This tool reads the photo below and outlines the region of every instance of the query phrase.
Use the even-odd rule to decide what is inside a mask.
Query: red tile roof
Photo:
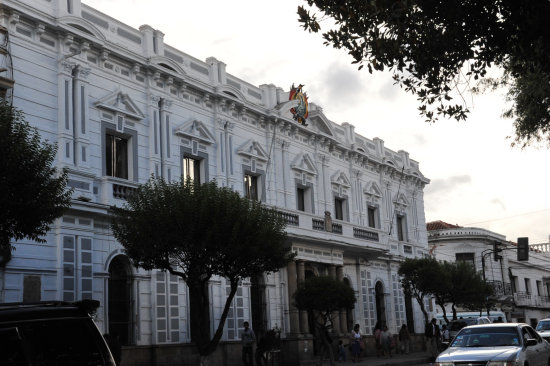
[[[439,220],[427,223],[427,230],[430,231],[448,229],[457,228],[461,228],[461,226],[447,223],[440,220]]]

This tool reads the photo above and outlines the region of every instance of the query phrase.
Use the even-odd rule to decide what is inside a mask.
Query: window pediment
[[[291,168],[300,172],[302,172],[311,175],[317,175],[317,169],[316,169],[312,159],[309,155],[310,154],[299,154],[293,161],[291,164]]]
[[[203,122],[199,120],[195,119],[191,119],[186,122],[180,127],[175,130],[175,134],[179,136],[188,138],[192,140],[198,140],[209,145],[215,144],[215,139]]]
[[[142,120],[144,117],[143,113],[139,109],[136,104],[128,95],[118,91],[107,96],[95,103],[95,106],[98,108],[109,111],[115,114],[121,114],[127,117],[138,120]]]
[[[399,208],[403,209],[409,205],[409,201],[404,193],[400,193],[394,198],[393,202],[396,207]]]
[[[339,170],[334,174],[331,177],[331,183],[334,185],[342,187],[348,188],[352,187],[349,179],[346,175],[346,174]]]
[[[382,192],[380,188],[376,182],[372,181],[368,182],[363,191],[363,193],[371,197],[375,197],[378,198],[382,197]]]
[[[245,156],[249,158],[254,158],[260,161],[264,162],[268,162],[268,155],[258,142],[251,140],[249,140],[238,149],[237,152],[240,155]]]

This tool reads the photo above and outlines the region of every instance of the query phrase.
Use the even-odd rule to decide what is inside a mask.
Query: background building
[[[296,122],[291,111],[298,101],[289,99],[289,92],[273,85],[254,86],[226,72],[226,64],[212,57],[203,62],[164,43],[161,31],[145,25],[136,30],[75,0],[5,0],[0,7],[0,25],[5,35],[0,65],[4,65],[2,95],[24,112],[28,121],[39,130],[44,139],[58,143],[57,167],[69,169],[69,185],[74,191],[71,209],[53,224],[45,244],[23,241],[16,243],[17,250],[1,276],[0,301],[75,300],[93,297],[102,303],[96,318],[101,331],[118,333],[129,357],[146,362],[157,356],[157,364],[170,363],[170,357],[193,360],[190,343],[186,284],[178,278],[159,271],[146,271],[133,267],[109,229],[109,206],[124,204],[125,197],[152,175],[171,181],[185,174],[202,182],[213,180],[279,210],[285,217],[296,260],[279,272],[244,281],[238,291],[223,334],[225,358],[240,357],[233,353],[243,322],[249,319],[257,334],[279,327],[285,348],[285,363],[311,357],[313,345],[309,315],[294,308],[291,298],[299,282],[310,276],[328,275],[341,279],[356,291],[358,301],[354,309],[341,309],[334,331],[345,335],[355,322],[368,334],[377,320],[386,323],[395,334],[403,322],[422,334],[423,318],[416,303],[403,295],[396,269],[403,258],[427,255],[428,248],[422,188],[429,183],[406,151],[390,151],[379,138],[370,139],[357,135],[350,123],[337,124],[327,118],[320,107],[310,102],[306,124]],[[223,277],[211,282],[211,306],[213,323],[219,321],[228,285]],[[171,345],[159,349],[153,355],[150,345]]]
[[[536,326],[538,320],[548,317],[550,313],[550,275],[548,245],[534,245],[529,249],[529,261],[518,261],[517,244],[506,240],[505,236],[481,228],[457,226],[440,221],[427,223],[430,252],[437,260],[454,261],[463,261],[471,263],[495,289],[496,310],[505,312],[508,321],[524,322]],[[495,241],[497,245],[499,259],[495,261],[494,250]]]

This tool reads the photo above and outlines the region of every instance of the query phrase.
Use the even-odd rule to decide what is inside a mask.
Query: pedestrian
[[[450,334],[448,328],[446,324],[445,323],[442,327],[441,334],[441,338],[442,342],[449,342],[450,340]]]
[[[351,360],[354,362],[359,362],[360,360],[361,346],[361,337],[360,328],[359,324],[355,324],[355,325],[352,331],[351,338],[351,350],[353,359]]]
[[[250,322],[246,321],[243,323],[244,329],[241,334],[242,348],[242,361],[245,366],[253,366],[253,346],[256,340],[255,334],[251,328],[249,328],[249,323]]]
[[[391,351],[392,337],[393,337],[391,333],[386,325],[384,325],[384,326],[381,333],[381,342],[383,353],[386,358],[391,357],[392,357]]]
[[[435,360],[439,352],[441,337],[441,333],[436,319],[432,318],[431,322],[426,325],[425,331],[425,335],[428,339],[428,342],[432,359]]]
[[[409,354],[410,346],[410,335],[406,324],[403,324],[399,332],[399,337],[400,347],[401,353]]]
[[[381,325],[379,321],[377,321],[373,330],[373,334],[375,339],[375,345],[376,353],[377,357],[380,357],[382,350],[380,339],[381,333]]]
[[[346,353],[344,345],[342,340],[339,340],[338,348],[337,353],[337,360],[342,362],[346,361]]]

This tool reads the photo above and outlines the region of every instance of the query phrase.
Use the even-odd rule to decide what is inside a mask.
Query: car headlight
[[[437,362],[436,361],[435,366],[454,366],[454,363],[452,362]]]
[[[516,362],[514,361],[489,361],[487,364],[487,366],[516,366]]]

